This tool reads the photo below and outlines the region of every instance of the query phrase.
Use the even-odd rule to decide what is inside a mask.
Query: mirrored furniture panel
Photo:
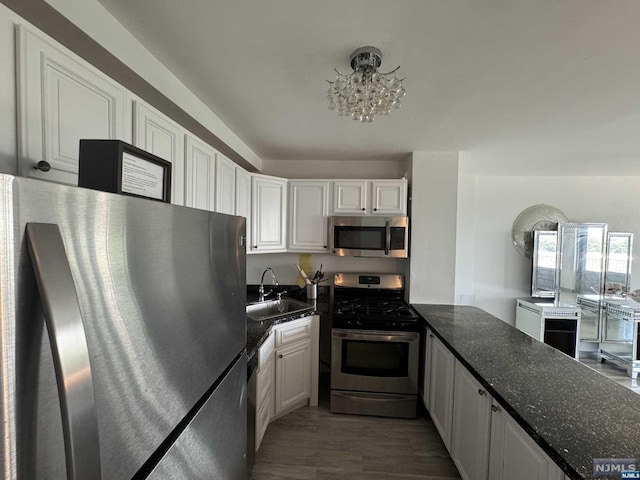
[[[607,238],[606,262],[605,275],[605,296],[617,298],[624,297],[630,292],[631,276],[631,268],[633,237],[633,233],[609,232]]]
[[[640,303],[632,300],[634,292],[630,292],[633,233],[609,232],[606,223],[560,223],[557,232],[549,231],[533,232],[531,295],[541,300],[552,301],[554,307],[577,305],[581,312],[578,329],[580,342],[594,343],[601,362],[609,360],[627,369],[627,373],[635,379],[640,369],[640,358],[638,328],[640,321]]]
[[[533,231],[533,238],[532,267],[531,290],[531,296],[537,298],[554,298],[555,294],[556,260],[557,252],[557,231]]]
[[[639,333],[638,329],[640,322],[640,304],[632,300],[609,298],[605,300],[604,316],[601,341],[599,345],[599,358],[601,362],[608,360],[626,368],[628,375],[636,379],[640,370]]]
[[[600,323],[602,304],[602,299],[604,292],[604,276],[606,252],[607,224],[601,223],[564,223],[559,225],[558,232],[558,240],[555,300],[556,304],[565,303],[581,306],[582,312],[580,334],[580,341],[598,342],[600,337]]]

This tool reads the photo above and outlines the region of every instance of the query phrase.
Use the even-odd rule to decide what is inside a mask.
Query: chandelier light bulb
[[[400,99],[406,95],[406,91],[402,84],[403,79],[398,79],[394,74],[400,68],[399,66],[390,72],[385,73],[377,71],[381,64],[381,51],[374,47],[362,47],[353,52],[351,56],[351,66],[353,71],[350,75],[343,74],[336,70],[337,76],[335,81],[327,81],[330,85],[327,94],[329,110],[337,110],[338,116],[349,116],[353,119],[365,123],[371,123],[377,115],[389,115],[392,109],[399,109],[401,105]]]

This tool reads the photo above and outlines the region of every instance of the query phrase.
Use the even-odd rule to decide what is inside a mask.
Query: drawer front
[[[307,317],[302,319],[290,322],[281,326],[278,326],[275,332],[275,341],[276,347],[281,347],[293,344],[303,340],[311,339],[311,317]]]
[[[265,364],[258,373],[257,380],[257,385],[256,404],[258,409],[262,406],[265,400],[272,390],[272,386],[274,381],[274,361],[272,360]]]
[[[272,332],[264,342],[259,348],[258,353],[258,365],[261,370],[263,365],[270,359],[274,350],[275,336]]]

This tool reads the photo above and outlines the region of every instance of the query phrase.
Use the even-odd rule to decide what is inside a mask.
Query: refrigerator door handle
[[[96,406],[88,347],[75,286],[59,228],[54,224],[28,223],[26,227],[26,237],[43,308],[52,351],[61,410],[68,480],[93,479],[101,479],[99,440]]]

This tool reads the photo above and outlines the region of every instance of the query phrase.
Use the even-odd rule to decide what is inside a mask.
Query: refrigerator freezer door
[[[247,475],[246,458],[246,401],[247,381],[246,356],[242,355],[202,407],[181,435],[152,471],[148,478],[155,480],[177,479],[190,480],[210,479],[245,480]]]
[[[13,266],[17,286],[15,332],[17,401],[4,411],[16,410],[17,469],[29,478],[65,478],[60,415],[47,332],[43,328],[42,310],[24,239],[26,223],[57,223],[63,240],[77,294],[87,340],[94,385],[99,430],[102,479],[132,478],[245,347],[245,305],[246,301],[245,254],[239,240],[244,233],[244,219],[150,201],[27,179],[5,177],[0,184],[11,184],[12,198],[0,201],[4,209],[13,204],[1,229],[14,233],[13,246],[3,245],[3,257],[14,255],[13,264],[3,268],[3,275],[11,275]]]

